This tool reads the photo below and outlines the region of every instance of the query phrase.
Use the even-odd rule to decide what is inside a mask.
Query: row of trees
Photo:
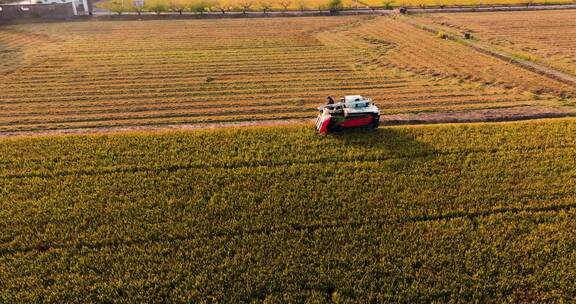
[[[143,0],[105,0],[97,6],[118,14],[126,12],[135,12],[139,14],[146,12],[153,12],[159,14],[166,12],[175,12],[181,14],[185,12],[192,12],[201,14],[207,12],[219,12],[223,14],[230,12],[238,12],[261,11],[265,13],[274,10],[278,11],[299,10],[303,11],[306,10],[335,11],[339,10],[345,7],[357,7],[362,4],[357,0],[347,5],[341,0]]]

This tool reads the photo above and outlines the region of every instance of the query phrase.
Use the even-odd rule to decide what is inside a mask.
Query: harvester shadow
[[[378,195],[374,202],[367,204],[366,208],[380,209],[383,204],[388,204],[386,208],[403,209],[412,207],[403,205],[408,194],[419,198],[421,194],[418,185],[418,176],[424,176],[436,173],[427,170],[434,167],[429,164],[437,161],[439,153],[430,142],[420,139],[416,130],[409,128],[387,127],[374,130],[350,130],[333,135],[346,152],[347,157],[355,160],[349,168],[357,167],[362,172],[373,172],[369,174],[361,174],[357,177],[363,176],[359,182],[370,184],[377,188]],[[368,214],[380,212],[376,210],[374,212],[364,211]]]
[[[409,129],[391,127],[387,128],[382,128],[374,130],[364,130],[360,129],[343,131],[333,135],[334,138],[346,147],[357,150],[361,153],[363,152],[372,154],[376,152],[378,154],[384,155],[388,158],[395,158],[404,159],[407,161],[414,157],[431,156],[436,154],[435,149],[430,144],[417,139],[416,134]]]

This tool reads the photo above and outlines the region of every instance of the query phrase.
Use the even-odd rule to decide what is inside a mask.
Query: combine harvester
[[[334,103],[332,98],[328,96],[328,104],[319,107],[319,114],[316,123],[316,127],[320,134],[324,134],[341,131],[345,129],[354,128],[377,128],[379,124],[380,112],[378,108],[371,99],[363,97],[359,95],[345,96],[339,103]]]

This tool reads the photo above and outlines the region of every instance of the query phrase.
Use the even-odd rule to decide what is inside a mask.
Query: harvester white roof
[[[344,99],[345,103],[349,103],[357,101],[363,101],[364,99],[365,98],[360,95],[347,95],[349,96],[344,96]]]

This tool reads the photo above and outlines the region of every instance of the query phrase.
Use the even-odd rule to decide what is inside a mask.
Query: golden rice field
[[[518,12],[475,14],[454,14],[434,15],[435,23],[444,24],[458,30],[466,29],[473,32],[478,40],[488,43],[494,47],[516,54],[520,57],[544,63],[557,69],[576,75],[576,10],[565,10],[567,11],[529,12]]]
[[[572,303],[576,296],[576,122],[575,118],[508,123],[386,127],[378,130],[346,133],[335,136],[318,136],[310,126],[235,128],[189,132],[131,133],[96,135],[21,137],[0,140],[0,303]]]
[[[0,93],[0,132],[65,130],[70,129],[104,129],[112,127],[127,127],[306,118],[314,117],[317,106],[329,95],[361,94],[373,97],[385,115],[498,109],[565,108],[573,102],[574,88],[480,53],[455,42],[442,40],[405,22],[402,18],[378,17],[319,17],[222,20],[190,20],[83,22],[13,25],[0,28],[0,79],[2,86]]]

